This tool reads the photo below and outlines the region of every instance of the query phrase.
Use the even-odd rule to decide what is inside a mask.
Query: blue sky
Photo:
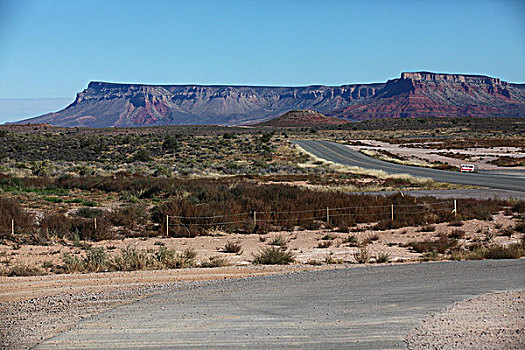
[[[483,74],[498,77],[510,82],[525,82],[525,1],[379,1],[313,1],[306,0],[246,1],[131,1],[50,1],[0,0],[0,98],[65,98],[70,100],[92,80],[157,84],[186,84],[308,85],[312,84],[339,85],[349,83],[382,82],[399,76],[400,72],[421,70]],[[15,114],[6,114],[0,102],[0,122],[13,118]]]

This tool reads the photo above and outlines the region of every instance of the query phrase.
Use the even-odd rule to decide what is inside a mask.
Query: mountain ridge
[[[422,71],[418,72],[403,72],[399,78],[389,80],[385,83],[349,84],[338,86],[313,85],[300,87],[280,86],[220,85],[158,85],[102,82],[98,81],[90,82],[87,88],[78,93],[74,101],[63,110],[24,120],[17,123],[47,123],[58,126],[80,126],[103,127],[191,124],[218,124],[227,125],[254,124],[277,117],[291,110],[314,110],[325,115],[352,121],[390,117],[402,117],[477,116],[481,117],[502,116],[525,116],[525,84],[511,84],[496,78],[480,75],[434,73]]]

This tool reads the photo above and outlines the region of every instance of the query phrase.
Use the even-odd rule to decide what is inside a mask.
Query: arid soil
[[[130,245],[140,249],[155,249],[162,245],[177,251],[192,247],[197,253],[197,262],[205,262],[215,255],[224,258],[231,266],[210,269],[200,268],[173,270],[122,272],[110,272],[94,274],[76,274],[21,277],[0,277],[0,312],[3,316],[0,323],[1,348],[26,348],[73,326],[81,319],[112,308],[123,303],[132,302],[153,294],[177,287],[184,283],[196,283],[216,279],[241,278],[271,274],[291,273],[300,271],[355,266],[356,260],[354,255],[359,249],[356,243],[366,242],[372,263],[382,253],[388,253],[392,262],[420,261],[422,255],[414,252],[404,245],[413,241],[426,239],[449,233],[459,228],[443,223],[434,225],[428,233],[420,227],[412,227],[374,232],[369,225],[361,225],[356,232],[336,232],[332,230],[314,230],[283,232],[273,232],[263,235],[224,234],[217,231],[215,236],[200,236],[193,238],[130,238],[90,243],[93,247],[105,247],[111,256]],[[20,246],[0,245],[0,261],[5,269],[9,266],[32,266],[48,272],[43,266],[61,265],[63,253],[84,255],[83,245],[57,242],[48,246],[25,245]],[[513,218],[500,213],[492,221],[470,220],[464,222],[460,228],[466,235],[458,241],[462,243],[489,240],[494,243],[507,244],[519,242],[519,235],[506,236],[498,234],[515,223]],[[255,254],[279,236],[285,239],[288,249],[294,253],[296,263],[288,266],[253,266],[251,262]],[[238,242],[242,247],[242,253],[236,254],[221,252],[226,242]],[[320,248],[319,243],[330,242],[328,247]]]
[[[423,321],[421,325],[407,334],[406,340],[408,348],[413,350],[426,349],[494,349],[508,350],[525,348],[525,291],[498,293],[488,294],[458,303],[436,315],[432,315],[429,319]]]
[[[355,263],[354,255],[358,250],[357,245],[365,241],[372,260],[380,253],[389,253],[392,262],[417,261],[422,255],[413,252],[404,245],[413,241],[429,239],[447,233],[459,228],[442,223],[433,225],[433,231],[423,232],[422,227],[410,227],[381,231],[373,230],[372,225],[360,224],[357,232],[341,232],[330,230],[316,230],[273,232],[266,234],[226,234],[218,230],[214,236],[198,236],[194,238],[127,238],[119,240],[111,240],[89,243],[93,248],[104,247],[108,250],[108,254],[116,254],[128,246],[133,246],[138,249],[155,249],[162,245],[177,252],[189,248],[196,250],[198,262],[206,262],[211,257],[219,256],[225,259],[228,264],[237,266],[250,265],[258,251],[268,246],[276,237],[282,237],[286,242],[287,249],[293,252],[297,263],[306,264],[317,264],[326,263],[327,259],[337,263]],[[57,243],[44,246],[30,245],[0,245],[0,268],[19,266],[37,267],[62,265],[63,254],[82,255],[84,251],[81,245]],[[520,235],[510,237],[497,235],[515,224],[515,219],[500,212],[492,221],[472,220],[464,221],[460,229],[465,232],[465,237],[459,242],[489,240],[494,243],[504,244],[517,243]],[[242,253],[238,254],[221,252],[227,242],[234,242],[242,245]],[[320,244],[325,244],[330,246],[322,248]],[[354,235],[354,242],[348,241]]]

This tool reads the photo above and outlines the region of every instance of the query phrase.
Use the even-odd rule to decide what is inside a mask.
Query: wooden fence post
[[[454,199],[454,210],[453,210],[455,218],[457,215],[457,201],[458,200]]]
[[[95,216],[94,221],[94,229],[96,232],[97,228],[97,220]]]
[[[256,226],[256,219],[257,221],[256,214],[256,210],[255,212],[254,210],[253,215],[254,226]]]
[[[169,217],[170,216],[166,215],[166,236],[169,237]]]
[[[391,204],[391,220],[394,221],[394,204]]]
[[[11,233],[13,237],[14,235],[14,219],[12,219],[11,222]]]

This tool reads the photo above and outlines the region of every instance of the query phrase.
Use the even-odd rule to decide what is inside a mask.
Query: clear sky
[[[299,0],[261,1],[238,0],[136,1],[58,0],[54,1],[0,0],[0,98],[72,98],[92,80],[157,84],[186,84],[308,85],[312,84],[339,85],[349,83],[383,82],[396,77],[403,71],[429,70],[438,72],[486,74],[511,82],[525,82],[525,1],[496,0],[388,1]]]

